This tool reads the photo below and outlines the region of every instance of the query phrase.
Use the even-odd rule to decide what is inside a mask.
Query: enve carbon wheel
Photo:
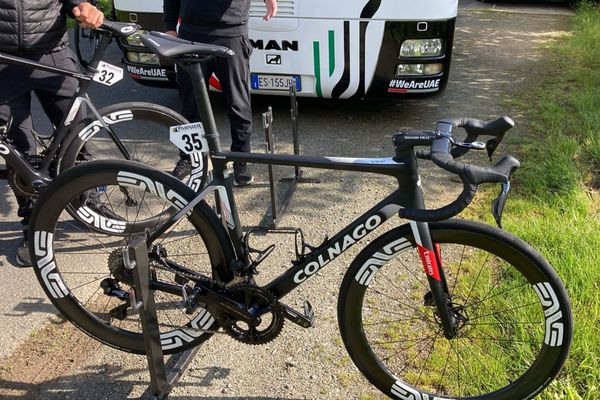
[[[179,151],[176,146],[171,143],[169,137],[169,127],[189,123],[186,119],[179,114],[165,107],[151,103],[139,102],[126,102],[107,106],[98,111],[103,120],[110,128],[112,132],[108,132],[98,120],[87,118],[80,122],[76,128],[76,134],[73,138],[59,164],[59,173],[81,162],[86,162],[94,160],[125,159],[123,152],[110,134],[118,138],[118,143],[124,147],[129,155],[131,160],[140,162],[166,172],[172,172],[179,159]],[[96,206],[105,206],[89,195],[73,200],[69,209],[72,216],[86,222],[86,218],[81,219],[82,213],[88,215],[88,211],[80,210],[91,202]],[[155,225],[157,219],[165,216],[148,216],[148,220],[136,220],[136,229],[144,229]]]
[[[189,123],[184,117],[169,108],[155,104],[143,102],[127,102],[107,106],[97,111],[129,154],[132,160],[144,163],[166,172],[171,172],[179,159],[179,151],[175,145],[170,142],[169,133],[170,127]],[[94,118],[85,118],[76,128],[76,133],[60,163],[60,170],[63,171],[81,161],[116,159],[126,159],[102,124]]]
[[[131,308],[128,293],[133,287],[130,273],[124,268],[123,253],[133,237],[122,232],[117,236],[103,234],[76,220],[65,210],[73,200],[91,191],[98,193],[106,208],[93,213],[94,223],[106,225],[104,231],[119,230],[127,223],[135,225],[135,219],[143,219],[147,215],[158,215],[168,208],[181,209],[194,198],[195,193],[179,180],[135,162],[123,161],[93,161],[72,168],[59,175],[40,196],[33,213],[29,228],[34,232],[29,243],[34,254],[33,261],[35,272],[46,293],[56,307],[65,317],[91,336],[115,348],[136,353],[145,353],[145,348],[138,313]],[[227,281],[230,277],[226,275],[234,252],[227,235],[218,218],[205,202],[201,202],[193,211],[162,235],[154,244],[161,257],[207,277]],[[157,261],[150,261],[150,274],[160,287],[154,290],[163,350],[167,353],[175,353],[196,345],[208,338],[210,333],[202,332],[217,328],[215,320],[205,308],[198,307],[188,314],[182,304],[182,290],[184,286],[193,287],[195,282],[183,273],[175,273]],[[124,216],[128,221],[111,218],[111,214]],[[122,196],[125,188],[130,197]]]
[[[457,320],[458,337],[449,341],[444,337],[410,226],[406,225],[390,231],[373,242],[359,254],[344,277],[338,307],[340,329],[346,348],[355,364],[368,379],[384,393],[392,398],[405,400],[444,399],[470,399],[503,400],[532,398],[556,376],[567,356],[572,335],[572,320],[569,302],[565,289],[547,262],[528,245],[511,235],[493,227],[477,223],[455,220],[429,225],[433,241],[438,245],[449,289],[452,314]]]

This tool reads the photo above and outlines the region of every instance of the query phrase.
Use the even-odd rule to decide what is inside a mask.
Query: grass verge
[[[528,134],[513,152],[518,152],[523,165],[515,176],[512,194],[504,218],[505,228],[533,245],[554,267],[567,287],[572,303],[575,324],[573,344],[569,358],[559,377],[539,398],[544,399],[599,399],[600,393],[600,296],[600,65],[600,6],[584,2],[579,7],[573,22],[573,34],[549,46],[554,56],[549,75],[536,87],[521,96],[513,105],[521,111],[526,109],[526,120],[531,123]]]

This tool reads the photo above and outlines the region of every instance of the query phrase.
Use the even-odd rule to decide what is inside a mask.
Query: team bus
[[[334,98],[389,96],[428,96],[441,92],[446,85],[450,68],[458,0],[422,0],[416,1],[380,0],[278,0],[278,15],[269,21],[261,20],[266,11],[263,0],[251,0],[249,35],[254,49],[250,61],[252,93],[275,95],[288,93],[290,83],[295,82],[298,96]],[[158,58],[142,46],[138,35],[125,40],[122,44],[127,73],[141,83],[159,85],[174,85],[174,70],[172,65],[162,64]],[[114,11],[117,21],[138,23],[145,30],[163,30],[162,13],[162,0],[114,0]],[[212,76],[211,85],[218,89],[218,81]]]

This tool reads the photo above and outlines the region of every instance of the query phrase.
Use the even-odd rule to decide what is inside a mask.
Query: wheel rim
[[[524,265],[524,257],[516,257],[527,272],[526,278],[510,272],[499,258],[507,249],[498,248],[495,255],[486,251],[496,247],[494,243],[482,241],[483,250],[467,249],[463,244],[441,243],[441,255],[453,297],[454,309],[461,319],[456,340],[446,340],[435,315],[435,307],[427,304],[426,296],[429,291],[415,247],[408,236],[387,249],[396,247],[398,254],[382,266],[369,269],[369,265],[380,265],[382,259],[365,263],[365,270],[359,270],[355,280],[364,284],[353,284],[353,290],[346,300],[362,309],[359,317],[346,316],[346,332],[364,332],[364,334],[349,334],[347,346],[359,368],[385,392],[399,399],[426,394],[432,398],[505,398],[507,389],[525,395],[542,388],[562,354],[561,344],[567,340],[564,336],[548,337],[546,312],[553,314],[552,307],[560,304],[542,305],[542,300],[551,290],[555,300],[557,294],[544,276]],[[443,242],[458,240],[449,236],[439,235],[435,240]],[[538,379],[538,387],[528,381]],[[386,254],[383,247],[379,254]]]

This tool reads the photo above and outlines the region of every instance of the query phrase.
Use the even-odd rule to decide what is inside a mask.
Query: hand
[[[267,9],[267,13],[263,16],[263,20],[267,21],[276,15],[278,7],[277,4],[277,0],[265,0],[266,7]]]
[[[165,34],[176,37],[178,36],[176,31],[172,30],[168,31],[166,31]]]
[[[96,28],[100,27],[104,20],[104,14],[99,10],[95,7],[89,3],[83,2],[77,6],[72,9],[72,14],[82,27],[92,27]]]

